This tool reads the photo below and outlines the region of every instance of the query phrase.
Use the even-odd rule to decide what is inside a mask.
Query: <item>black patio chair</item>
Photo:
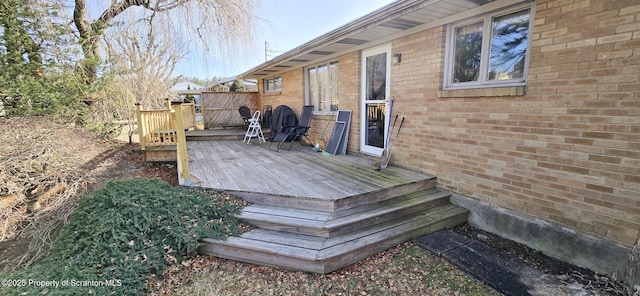
[[[240,106],[238,110],[244,122],[244,126],[247,127],[248,127],[249,123],[249,121],[252,117],[252,115],[250,110],[251,109],[246,106]]]
[[[282,126],[279,132],[273,137],[269,147],[271,150],[271,146],[275,143],[277,143],[276,150],[277,152],[285,142],[289,142],[289,146],[287,150],[291,150],[294,141],[298,140],[302,146],[304,144],[300,141],[303,136],[309,144],[313,145],[312,141],[308,137],[308,130],[309,132],[314,106],[312,105],[307,105],[303,107],[298,125],[292,126]]]

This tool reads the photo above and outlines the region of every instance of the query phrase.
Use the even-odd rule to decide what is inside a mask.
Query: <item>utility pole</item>
[[[265,62],[269,60],[269,56],[277,56],[282,53],[283,53],[282,51],[278,51],[272,50],[269,49],[269,46],[267,41],[265,41]]]

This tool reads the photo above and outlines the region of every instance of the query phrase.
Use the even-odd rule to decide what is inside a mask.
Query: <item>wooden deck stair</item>
[[[242,197],[255,204],[245,208],[238,216],[245,221],[254,225],[254,229],[238,237],[230,237],[225,241],[210,239],[203,239],[199,252],[239,261],[318,273],[328,273],[356,262],[408,240],[445,228],[463,223],[467,220],[468,211],[449,203],[450,193],[435,188],[435,177],[382,190],[331,201],[315,201],[308,198],[285,197],[263,196],[259,194],[246,194]]]
[[[242,140],[248,128],[239,126],[241,127],[215,128],[216,129],[195,130],[191,130],[186,132],[186,138],[187,142],[192,141],[213,141],[236,140]],[[263,128],[263,133],[267,138],[270,134],[270,129],[266,128]]]

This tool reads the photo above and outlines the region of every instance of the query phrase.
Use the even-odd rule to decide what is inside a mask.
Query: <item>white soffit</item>
[[[440,26],[484,12],[498,9],[523,2],[530,2],[525,0],[406,0],[393,3],[321,36],[294,49],[278,56],[238,76],[254,79],[268,78],[275,76],[281,73],[337,57],[343,54],[382,43],[434,27]]]

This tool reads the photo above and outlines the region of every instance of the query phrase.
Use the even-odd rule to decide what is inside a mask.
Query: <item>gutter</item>
[[[283,63],[312,51],[317,47],[322,46],[332,41],[338,41],[360,32],[365,31],[389,20],[444,0],[432,0],[428,1],[422,0],[409,0],[405,1],[401,0],[381,8],[347,24],[331,31],[274,58],[251,69],[237,76],[240,77],[250,77],[251,73],[257,72]]]

